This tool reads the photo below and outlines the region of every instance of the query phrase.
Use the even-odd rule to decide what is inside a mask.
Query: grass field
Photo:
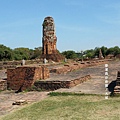
[[[120,97],[114,97],[110,98],[107,100],[104,99],[104,96],[97,95],[93,95],[75,94],[62,94],[58,93],[56,94],[52,93],[50,96],[42,101],[29,105],[21,109],[14,112],[12,112],[8,115],[7,115],[0,119],[1,120],[119,120],[120,118]]]

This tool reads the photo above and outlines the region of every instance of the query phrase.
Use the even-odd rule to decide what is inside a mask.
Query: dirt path
[[[12,105],[12,103],[18,100],[25,100],[29,103],[27,104],[39,101],[45,99],[47,96],[48,92],[34,92],[36,91],[32,92],[20,93],[16,93],[13,91],[3,91],[5,92],[1,92],[0,95],[0,116],[7,114],[11,111],[12,111],[18,108],[22,107],[22,104],[21,106],[17,105]]]

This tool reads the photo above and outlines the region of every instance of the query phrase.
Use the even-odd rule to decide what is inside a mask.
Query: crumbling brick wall
[[[43,22],[43,30],[42,45],[43,43],[42,48],[43,48],[42,50],[42,54],[41,58],[47,58],[45,59],[50,60],[54,61],[59,62],[63,60],[64,60],[64,58],[58,51],[56,45],[57,39],[55,30],[55,26],[54,19],[51,17],[49,16],[45,18]]]
[[[61,88],[70,88],[82,83],[92,78],[91,77],[90,75],[86,75],[86,76],[81,77],[71,80],[66,80],[60,81],[62,80],[58,81],[60,80],[54,81],[37,81],[33,84],[35,85],[37,89],[50,90],[55,90]]]
[[[67,64],[66,64],[63,66],[51,69],[50,72],[53,73],[57,73],[58,74],[70,72],[76,70],[83,68],[86,68],[87,67],[99,65],[107,63],[109,61],[102,60],[98,60],[100,61],[88,61],[81,63],[77,63],[71,64],[73,63]]]
[[[15,90],[22,89],[20,90],[24,90],[31,87],[34,83],[36,80],[44,79],[49,78],[49,70],[44,66],[36,67],[25,66],[21,67],[18,67],[14,69],[7,69],[7,82],[8,88]]]

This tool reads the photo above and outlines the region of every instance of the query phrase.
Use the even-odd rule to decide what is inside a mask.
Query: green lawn
[[[44,100],[34,104],[28,105],[26,107],[11,113],[8,115],[7,115],[0,119],[1,120],[119,120],[120,118],[120,97],[114,97],[110,98],[107,100],[104,99],[104,96],[96,95],[89,95],[69,94],[65,94],[59,95],[61,94],[55,94],[55,96],[52,94],[53,95]]]

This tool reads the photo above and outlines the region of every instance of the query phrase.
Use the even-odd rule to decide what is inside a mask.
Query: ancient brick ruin
[[[108,62],[109,61],[103,60],[97,60],[95,61],[87,61],[81,64],[82,63],[76,63],[66,64],[62,66],[54,68],[52,68],[50,69],[50,73],[53,73],[53,76],[51,77],[55,77],[51,79],[47,79],[44,81],[45,80],[40,80],[35,82],[34,84],[39,90],[39,88],[45,90],[55,90],[61,88],[68,88],[73,87],[86,81],[92,78],[91,77],[89,74],[88,74],[81,76],[74,76],[74,78],[71,78],[67,79],[63,77],[62,79],[62,76],[59,78],[58,74],[66,75],[67,73],[75,71],[79,69],[93,66],[104,64]],[[57,75],[58,77],[55,76]]]
[[[114,93],[120,93],[120,72],[119,70],[117,74],[116,85],[114,89]]]
[[[44,79],[49,78],[49,71],[45,66],[33,67],[28,66],[24,66],[22,67],[18,67],[14,69],[15,68],[11,69],[7,69],[7,84],[9,89],[17,90],[19,89],[24,90],[32,87],[32,86],[36,80]]]
[[[39,65],[33,66],[34,65],[30,66],[27,65],[14,68],[7,69],[7,80],[0,79],[0,90],[6,90],[7,88],[15,90],[17,90],[21,89],[21,91],[24,90],[31,88],[32,86],[36,86],[39,89],[50,90],[54,90],[60,88],[67,88],[72,87],[85,81],[91,78],[92,77],[88,74],[87,74],[83,76],[78,76],[80,77],[75,76],[74,78],[67,79],[63,77],[63,78],[60,77],[61,80],[59,80],[58,74],[62,74],[65,75],[70,72],[75,71],[79,69],[97,65],[104,64],[108,62],[108,60],[97,60],[93,61],[85,61],[81,63],[76,62],[72,63],[67,63],[64,65],[61,64],[61,65],[56,66],[56,64],[52,65],[53,64],[38,66]]]
[[[7,81],[6,80],[2,80],[1,78],[0,83],[0,90],[3,90],[1,91],[6,90],[7,90]]]
[[[43,54],[52,54],[57,52],[56,46],[57,38],[55,32],[55,28],[54,21],[52,17],[47,17],[44,19],[43,26]]]
[[[62,65],[58,67],[52,67],[51,69],[46,67],[48,65],[40,66],[27,66],[29,64],[36,64],[40,63],[40,60],[36,60],[32,61],[26,61],[26,65],[25,66],[17,67],[16,66],[16,65],[20,65],[20,61],[10,62],[1,63],[1,69],[3,69],[3,64],[4,66],[4,68],[9,68],[11,69],[7,69],[7,81],[5,80],[0,80],[0,90],[4,90],[7,88],[14,90],[20,90],[18,89],[25,90],[30,88],[34,85],[38,88],[50,90],[54,90],[60,88],[67,88],[72,87],[85,81],[91,78],[91,76],[89,75],[81,76],[77,78],[71,79],[65,80],[67,79],[62,78],[62,80],[59,80],[55,78],[55,81],[52,77],[52,80],[46,79],[50,77],[50,73],[58,77],[57,75],[60,74],[64,74],[83,68],[87,67],[94,66],[106,63],[106,61],[104,60],[88,61],[80,63],[69,63],[62,66]],[[62,60],[64,60],[64,58],[58,51],[56,45],[57,39],[55,31],[55,26],[54,21],[52,17],[47,17],[44,19],[43,26],[43,36],[42,41],[43,45],[42,54],[41,58],[47,58],[45,59],[50,60],[58,62]],[[103,57],[101,50],[100,48],[100,52],[99,57],[101,60]]]
[[[88,61],[80,63],[75,63],[65,64],[64,66],[56,67],[58,68],[53,68],[49,71],[52,73],[56,73],[59,74],[63,73],[72,72],[72,71],[84,68],[88,67],[95,66],[107,63],[109,61],[105,60],[98,60],[94,61]]]
[[[86,75],[86,76],[81,77],[70,80],[59,80],[53,81],[55,80],[51,81],[50,80],[46,81],[42,81],[44,80],[38,81],[37,80],[34,84],[38,89],[41,88],[39,89],[46,90],[56,90],[62,88],[70,88],[82,83],[92,78],[91,77],[90,75]]]
[[[99,51],[99,59],[104,59],[101,49]]]
[[[55,31],[55,26],[54,21],[52,17],[47,17],[44,19],[43,26],[43,32],[42,45],[43,43],[42,48],[43,46],[42,54],[42,58],[47,58],[45,59],[52,60],[58,62],[62,60],[63,60],[63,56],[60,54],[59,53],[56,46],[57,39]]]

